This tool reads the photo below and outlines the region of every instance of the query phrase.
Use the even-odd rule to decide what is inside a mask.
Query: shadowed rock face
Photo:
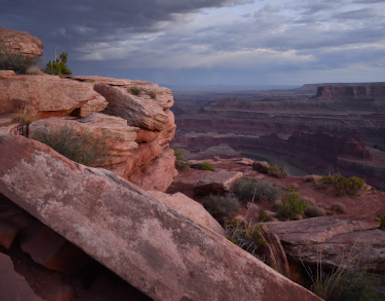
[[[29,58],[36,58],[40,57],[43,53],[43,44],[38,38],[33,36],[26,32],[8,29],[2,28],[0,30],[0,44],[5,47],[8,52],[13,53],[21,53],[25,56]]]
[[[322,300],[279,274],[248,253],[239,248],[221,236],[204,227],[194,223],[191,219],[111,172],[101,169],[89,168],[75,163],[61,156],[43,144],[18,136],[0,136],[0,192],[110,269],[155,300],[263,300]]]

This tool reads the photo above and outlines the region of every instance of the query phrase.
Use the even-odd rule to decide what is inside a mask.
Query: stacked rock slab
[[[19,136],[5,135],[0,138],[0,192],[58,233],[82,249],[101,263],[155,300],[254,300],[322,300],[300,286],[292,282],[228,240],[180,212],[129,182],[107,170],[87,167],[74,163],[55,152],[47,146],[36,141]]]
[[[93,76],[75,76],[69,78],[84,83],[95,83],[94,90],[99,93],[107,100],[108,105],[103,114],[115,116],[125,119],[130,126],[139,128],[136,140],[138,147],[134,149],[131,155],[126,156],[124,161],[114,165],[112,171],[134,183],[146,190],[152,190],[165,191],[173,181],[177,174],[175,167],[175,158],[172,151],[169,146],[169,142],[174,138],[176,128],[174,115],[170,109],[174,103],[173,97],[170,90],[148,82],[131,80],[108,78]],[[129,90],[135,86],[138,91],[137,95],[133,95]]]

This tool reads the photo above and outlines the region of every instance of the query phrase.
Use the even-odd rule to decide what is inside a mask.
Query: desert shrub
[[[143,89],[141,89],[136,86],[131,86],[133,87],[130,87],[126,90],[131,94],[137,96],[139,95],[142,90]]]
[[[308,205],[303,199],[300,194],[296,192],[293,192],[286,195],[285,196],[282,200],[282,206],[279,210],[279,215],[284,218],[292,220],[293,219],[298,219],[303,216],[305,211],[308,207]]]
[[[309,206],[305,211],[304,213],[306,217],[317,217],[324,216],[326,215],[326,211],[324,209],[317,206]]]
[[[86,131],[78,135],[73,128],[65,126],[59,129],[48,132],[42,131],[37,131],[32,138],[46,144],[62,155],[78,163],[89,166],[102,165],[105,161],[108,155],[107,152],[107,146],[103,140],[105,139],[98,139],[91,133]]]
[[[37,66],[31,66],[33,67],[29,67],[26,71],[26,74],[29,75],[45,75],[45,73]]]
[[[347,211],[346,207],[344,207],[346,206],[340,203],[336,203],[331,206],[331,210],[340,214],[345,214]]]
[[[45,71],[47,74],[56,75],[57,75],[63,78],[68,75],[72,75],[72,71],[67,67],[68,53],[64,52],[63,52],[59,54],[59,59],[54,58],[56,59],[53,61],[49,61],[47,64]]]
[[[17,74],[26,74],[27,69],[40,63],[40,59],[39,58],[33,59],[31,59],[25,56],[21,53],[12,53],[8,52],[5,48],[0,46],[0,70],[12,70]]]
[[[33,122],[35,118],[33,114],[29,113],[29,111],[25,108],[18,108],[12,115],[12,122],[15,123],[20,123],[24,125],[25,124],[27,125]]]
[[[183,170],[188,170],[190,169],[190,165],[185,158],[184,151],[183,149],[179,148],[172,148],[174,151],[174,155],[176,158],[175,165],[178,169]]]
[[[315,201],[314,200],[314,199],[307,197],[303,197],[302,199],[307,203],[309,207],[317,207],[317,205]]]
[[[288,190],[292,192],[296,192],[300,187],[298,183],[292,183],[288,186]]]
[[[213,217],[218,218],[231,215],[232,214],[239,211],[239,204],[237,198],[231,193],[224,195],[209,195],[204,197],[202,204],[204,207]]]
[[[274,201],[273,206],[273,210],[275,211],[279,211],[280,209],[283,205],[283,203],[281,199],[278,199]]]
[[[220,161],[220,158],[217,156],[216,156],[212,158],[214,159],[212,160],[216,161]]]
[[[304,178],[305,182],[312,182],[316,180],[317,180],[317,176],[313,175],[306,175]]]
[[[153,91],[149,92],[150,97],[153,99],[155,99],[157,95],[157,92],[156,91]]]
[[[270,166],[268,173],[268,175],[281,179],[284,178],[286,178],[288,174],[287,173],[289,169],[289,168],[285,166],[281,168],[274,162],[269,162]]]
[[[224,226],[226,233],[226,238],[243,249],[255,256],[256,254],[255,252],[259,245],[265,244],[267,243],[265,238],[267,233],[267,229],[265,226],[258,224],[254,225],[248,222],[232,221],[231,222],[227,222]]]
[[[345,177],[339,174],[334,174],[336,175],[332,175],[324,176],[322,178],[322,182],[326,184],[333,184],[336,190],[335,192],[336,196],[342,196],[346,194],[348,194],[352,195],[357,194],[359,190],[363,187],[365,183],[365,179],[362,179],[354,176],[349,178],[345,178]]]
[[[383,299],[375,287],[381,283],[378,277],[365,271],[338,268],[333,270],[329,273],[317,272],[317,277],[312,286],[312,291],[326,301],[379,301]]]
[[[214,167],[210,162],[206,161],[205,161],[201,163],[198,163],[196,168],[200,170],[205,170],[214,171]]]
[[[377,216],[380,220],[380,222],[381,220],[380,229],[385,230],[385,215],[381,216],[379,213]]]
[[[233,191],[240,201],[245,203],[254,200],[265,200],[274,201],[281,197],[283,193],[280,188],[271,184],[267,182],[263,182],[248,178],[242,178],[235,182],[233,187]]]
[[[264,222],[273,221],[273,220],[272,216],[268,215],[266,211],[262,209],[263,210],[260,210],[258,214],[259,216],[259,221],[263,223]]]

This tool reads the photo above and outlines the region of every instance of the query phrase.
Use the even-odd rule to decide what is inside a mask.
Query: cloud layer
[[[118,0],[56,1],[4,0],[0,13],[0,26],[27,31],[41,39],[45,46],[45,57],[51,60],[55,49],[69,53],[69,65],[76,74],[91,74],[142,79],[168,84],[192,85],[209,84],[262,84],[300,84],[312,82],[385,81],[385,1],[375,0],[323,0],[319,1],[305,0],[257,1],[245,0],[153,0],[129,1]]]

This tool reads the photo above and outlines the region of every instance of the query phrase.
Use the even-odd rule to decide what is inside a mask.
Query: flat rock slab
[[[380,222],[378,218],[332,217],[317,217],[298,221],[282,222],[270,222],[266,224],[270,232],[275,233],[279,237],[288,256],[295,261],[301,261],[311,265],[321,264],[325,266],[336,267],[343,266],[375,271],[385,271],[385,232],[378,229]]]
[[[63,116],[70,115],[76,109],[80,108],[85,105],[90,101],[107,105],[105,98],[93,90],[93,85],[88,84],[66,79],[62,79],[57,76],[23,75],[6,77],[0,77],[0,114],[12,113],[21,107],[25,107],[32,114],[37,118],[41,118],[53,116]],[[99,107],[102,111],[104,108]],[[82,117],[86,117],[84,114]]]
[[[207,175],[206,177],[199,181],[194,189],[194,193],[203,195],[216,194],[222,194],[231,190],[235,182],[242,177],[243,173],[235,171],[216,171],[218,172],[213,172]]]
[[[0,253],[0,300],[13,301],[22,301],[26,300],[31,301],[43,301],[43,299],[36,295],[30,287],[24,277],[15,272],[13,264],[11,259],[7,255]]]
[[[350,217],[329,216],[325,217],[317,217],[295,221],[281,222],[267,222],[268,230],[278,235],[282,243],[294,245],[303,244],[309,245],[312,244],[316,244],[328,241],[337,235],[357,231],[368,230],[378,228],[380,225],[380,220],[377,218],[360,218]]]
[[[260,300],[264,301],[275,300],[321,300],[320,298],[276,272],[250,254],[216,233],[195,223],[161,201],[113,173],[103,169],[91,168],[77,164],[63,157],[45,145],[23,137],[7,135],[0,137],[0,192],[33,215],[42,222],[67,239],[77,245],[98,261],[155,300],[168,300],[172,301],[189,300]]]

